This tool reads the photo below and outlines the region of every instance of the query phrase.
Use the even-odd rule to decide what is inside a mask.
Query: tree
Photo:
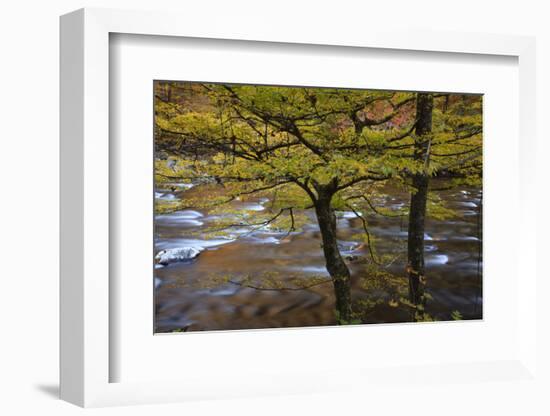
[[[480,184],[482,171],[482,157],[481,96],[468,97],[463,95],[458,99],[447,94],[438,96],[445,100],[434,110],[434,94],[418,93],[416,101],[416,125],[412,158],[416,165],[411,175],[411,193],[408,232],[407,257],[407,270],[409,281],[409,300],[415,308],[414,319],[423,319],[426,299],[424,289],[426,283],[424,253],[424,244],[426,213],[429,194],[430,178],[443,175],[455,178],[454,186],[466,183]],[[434,112],[436,116],[436,132],[432,128]]]
[[[199,111],[180,112],[157,97],[159,102],[156,120],[157,130],[157,150],[181,156],[189,162],[189,178],[196,180],[213,179],[227,188],[228,196],[219,203],[227,203],[238,197],[264,191],[278,189],[274,203],[277,217],[258,222],[264,224],[281,220],[283,211],[292,217],[297,209],[313,208],[319,225],[327,270],[333,282],[337,315],[339,323],[352,322],[351,275],[338,247],[335,210],[345,208],[345,196],[354,193],[365,193],[366,185],[387,180],[399,161],[388,158],[380,144],[396,142],[411,132],[411,126],[377,131],[373,129],[386,124],[413,103],[414,94],[379,91],[349,90],[344,94],[335,89],[242,86],[201,84],[194,93],[208,97],[208,103],[203,103]]]
[[[469,181],[468,168],[476,170],[480,152],[479,131],[470,128],[477,115],[462,111],[478,102],[461,101],[455,96],[383,91],[188,83],[157,83],[155,110],[155,142],[158,162],[166,155],[177,156],[179,165],[177,178],[224,188],[219,197],[207,201],[186,200],[188,206],[228,207],[235,199],[268,193],[272,201],[270,212],[262,216],[233,218],[217,225],[219,231],[247,223],[256,227],[287,228],[289,233],[298,229],[302,210],[312,209],[319,225],[325,262],[334,290],[337,319],[338,323],[350,323],[353,319],[350,270],[341,255],[337,238],[337,210],[351,210],[361,219],[365,232],[365,241],[374,264],[382,263],[375,255],[364,211],[373,207],[371,201],[389,180],[412,189],[409,235],[409,277],[413,283],[410,300],[415,305],[421,304],[421,278],[423,274],[423,229],[425,212],[445,213],[441,204],[428,198],[429,176],[456,173],[456,181]],[[156,172],[158,180],[172,180],[173,171],[158,163]],[[456,112],[442,106],[432,109],[434,98],[444,98],[445,107],[456,107]],[[166,204],[156,209],[181,209],[182,205]]]
[[[409,281],[409,299],[412,304],[416,305],[422,309],[424,305],[425,299],[423,287],[425,283],[424,247],[425,221],[429,179],[427,168],[412,174],[412,187],[409,216],[407,254],[407,269]],[[431,143],[433,100],[433,94],[418,93],[416,101],[416,122],[413,159],[418,163],[426,165]]]

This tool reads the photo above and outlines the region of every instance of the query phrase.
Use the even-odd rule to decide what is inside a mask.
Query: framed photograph
[[[155,333],[220,330],[482,319],[482,154],[482,95],[475,94],[437,93],[295,86],[220,84],[163,80],[154,82],[155,142]]]
[[[453,394],[457,380],[465,389],[488,382],[539,383],[535,351],[537,347],[535,241],[536,219],[527,212],[532,193],[527,171],[534,165],[535,41],[526,37],[368,29],[346,31],[328,37],[321,29],[304,34],[295,28],[282,33],[274,26],[246,27],[236,35],[228,23],[209,29],[173,14],[86,9],[61,17],[61,397],[81,407],[354,390],[382,391],[399,379],[397,389],[423,388],[435,383],[449,386],[441,395]],[[518,226],[505,227],[512,217]]]

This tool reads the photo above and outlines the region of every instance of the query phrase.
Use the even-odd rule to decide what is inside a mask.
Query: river
[[[191,209],[155,216],[155,252],[191,246],[201,250],[198,256],[190,260],[155,266],[155,332],[294,327],[336,325],[332,284],[322,284],[303,290],[260,290],[220,280],[215,284],[204,284],[213,276],[255,276],[269,271],[289,278],[312,279],[328,276],[324,264],[319,230],[312,212],[305,212],[308,221],[301,231],[287,235],[266,230],[238,229],[233,235],[216,238],[201,238],[201,231],[220,214],[211,214],[207,210]],[[426,310],[434,320],[449,320],[453,311],[458,311],[463,319],[482,319],[481,234],[481,211],[482,191],[478,188],[461,188],[435,192],[458,216],[445,220],[426,220],[425,251],[428,300]],[[340,212],[338,222],[338,237],[352,274],[352,298],[369,306],[361,316],[362,323],[393,323],[410,321],[407,307],[391,305],[392,295],[379,288],[364,288],[373,267],[368,265],[369,250],[353,241],[358,233],[363,233],[362,222],[351,212]],[[392,255],[394,260],[385,269],[406,285],[405,269],[406,255],[406,217],[391,218],[372,213],[366,217],[379,254]],[[155,198],[170,200],[201,196],[201,186],[187,187],[176,190],[156,189]],[[382,206],[398,209],[408,203],[408,195],[397,191],[376,202]],[[269,209],[269,200],[259,199],[232,202],[236,209],[264,211]],[[372,304],[373,299],[384,300]]]

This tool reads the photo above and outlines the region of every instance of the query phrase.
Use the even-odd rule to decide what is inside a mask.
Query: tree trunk
[[[322,237],[324,255],[326,262],[326,267],[333,281],[334,290],[336,301],[337,320],[339,324],[343,324],[350,323],[352,319],[351,298],[351,276],[348,268],[341,256],[337,245],[336,228],[336,217],[334,211],[331,207],[331,202],[332,194],[328,193],[320,192],[315,205],[316,214]]]
[[[413,186],[416,192],[411,195],[408,236],[408,265],[409,287],[409,299],[415,305],[424,307],[424,276],[425,272],[424,255],[425,214],[426,210],[428,179],[426,175],[417,174],[413,178]]]
[[[414,160],[423,165],[425,170],[413,174],[412,181],[413,191],[411,195],[409,218],[408,239],[408,259],[409,299],[416,307],[415,319],[422,318],[425,305],[424,287],[425,283],[424,246],[425,222],[429,180],[429,176],[426,171],[429,161],[430,136],[432,125],[433,95],[421,93],[417,94],[416,116],[417,122],[415,130],[416,134],[414,152]]]

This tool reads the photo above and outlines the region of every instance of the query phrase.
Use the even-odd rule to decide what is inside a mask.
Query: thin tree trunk
[[[414,159],[419,164],[423,164],[424,171],[413,174],[412,181],[413,191],[411,195],[408,234],[408,257],[409,301],[417,307],[414,320],[422,319],[425,305],[424,287],[425,283],[424,242],[426,210],[429,182],[429,176],[426,170],[429,163],[429,152],[430,144],[429,135],[432,129],[433,95],[420,93],[417,95],[416,116],[417,120],[414,153]]]
[[[336,217],[334,211],[331,207],[332,193],[320,193],[315,205],[316,214],[322,237],[324,255],[326,262],[326,267],[333,281],[334,290],[336,301],[337,320],[339,324],[350,323],[352,319],[351,296],[351,276],[348,268],[341,256],[337,245],[336,228]]]
[[[424,276],[425,272],[424,255],[425,214],[426,210],[428,178],[424,175],[420,175],[413,176],[413,186],[416,192],[411,195],[408,236],[408,265],[409,287],[409,299],[415,305],[420,306],[424,306],[424,285],[425,281]]]

